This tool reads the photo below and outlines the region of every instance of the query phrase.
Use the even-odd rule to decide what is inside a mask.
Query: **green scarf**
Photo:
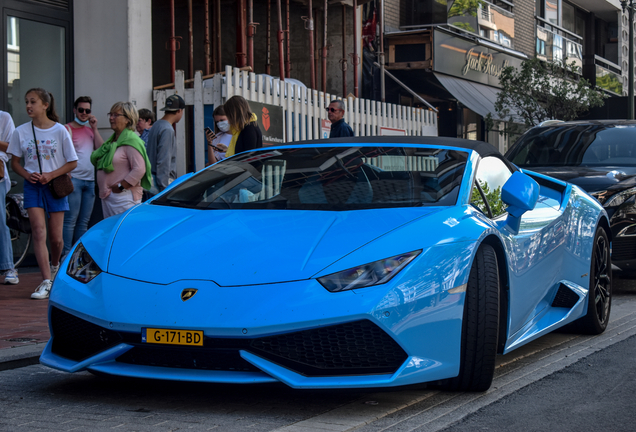
[[[90,159],[92,164],[99,170],[109,173],[114,171],[113,163],[113,159],[116,149],[121,146],[127,145],[136,149],[142,156],[146,165],[146,171],[141,180],[141,185],[145,190],[150,190],[151,186],[151,168],[144,143],[134,132],[126,128],[121,133],[118,140],[115,142],[115,133],[96,150],[92,153]]]

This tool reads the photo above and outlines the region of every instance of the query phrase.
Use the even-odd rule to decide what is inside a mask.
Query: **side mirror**
[[[534,209],[539,197],[539,186],[537,182],[527,175],[520,172],[515,172],[504,185],[502,189],[501,199],[507,206],[508,217],[506,223],[507,227],[514,233],[518,233],[520,223],[520,219],[523,214],[528,211]]]

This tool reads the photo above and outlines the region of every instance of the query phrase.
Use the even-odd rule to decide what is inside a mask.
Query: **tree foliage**
[[[479,184],[485,196],[493,216],[496,217],[506,212],[507,205],[501,200],[501,187],[491,190],[488,185],[487,182],[479,180]],[[471,196],[471,203],[481,210],[484,214],[488,214],[488,209],[477,187],[474,185]]]
[[[546,63],[534,58],[523,62],[520,68],[508,67],[504,68],[500,77],[500,84],[502,88],[495,104],[495,109],[500,118],[517,123],[523,122],[526,127],[532,127],[548,119],[573,120],[588,111],[590,107],[602,106],[607,96],[591,87],[589,81],[577,75],[578,67],[574,62],[569,63],[565,62]]]
[[[470,17],[476,18],[478,9],[483,4],[483,0],[454,0],[447,14],[450,24],[454,26],[473,33],[477,33],[470,22],[462,22],[460,19]]]
[[[476,17],[478,8],[484,3],[480,0],[454,0],[448,12],[448,17],[469,16]]]

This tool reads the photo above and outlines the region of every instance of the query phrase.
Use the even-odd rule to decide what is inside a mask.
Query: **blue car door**
[[[506,164],[496,157],[486,157],[481,160],[477,169],[476,178],[485,193],[491,209],[493,222],[498,226],[507,254],[509,281],[509,297],[508,336],[509,338],[529,325],[550,305],[548,296],[552,289],[561,279],[561,269],[563,262],[564,224],[560,200],[546,190],[540,192],[539,199],[534,209],[522,215],[519,233],[512,233],[506,226],[505,221],[507,217],[501,198],[501,189],[512,173]]]

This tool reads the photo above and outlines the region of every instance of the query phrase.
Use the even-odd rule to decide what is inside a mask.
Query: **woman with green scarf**
[[[144,143],[134,131],[139,118],[138,112],[131,102],[116,102],[108,114],[110,124],[114,134],[96,150],[91,154],[91,161],[97,169],[97,182],[101,199],[104,218],[122,213],[131,207],[141,202],[143,189],[151,189],[151,170]]]

